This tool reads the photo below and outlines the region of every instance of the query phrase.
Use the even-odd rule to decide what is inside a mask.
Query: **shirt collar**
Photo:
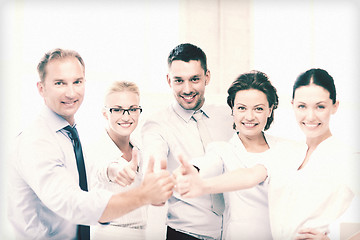
[[[40,115],[46,122],[52,131],[56,132],[60,130],[69,125],[69,123],[62,117],[50,109],[49,107],[45,106],[41,112]],[[72,127],[76,126],[76,124],[75,123]]]
[[[237,132],[235,132],[233,136],[230,140],[230,143],[237,146],[246,151],[246,150],[241,141],[239,137]],[[273,137],[271,135],[267,135],[269,134],[263,132],[264,136],[265,139],[269,147],[269,149],[274,147],[275,145]]]
[[[185,122],[189,122],[193,116],[194,110],[186,110],[180,106],[180,104],[176,101],[174,101],[172,105],[172,107],[175,113],[182,118]],[[205,116],[209,118],[209,109],[208,105],[204,103],[204,104],[200,110],[197,110],[203,112]]]

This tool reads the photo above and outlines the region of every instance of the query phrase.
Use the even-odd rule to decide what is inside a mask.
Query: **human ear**
[[[38,83],[37,81],[37,86],[39,94],[43,97],[44,97],[44,87],[42,82],[40,80]]]
[[[167,82],[170,88],[172,87],[171,82],[171,80],[169,74],[166,75],[167,81]]]
[[[273,107],[271,107],[269,108],[269,112],[268,119],[271,115],[273,110]]]
[[[205,85],[208,85],[209,84],[211,75],[209,70],[207,70],[205,74]]]
[[[339,106],[339,101],[337,100],[333,105],[332,115],[333,113],[334,115],[337,111]]]
[[[107,113],[108,113],[106,109],[104,107],[102,110],[102,113],[105,119],[108,120],[109,118]]]

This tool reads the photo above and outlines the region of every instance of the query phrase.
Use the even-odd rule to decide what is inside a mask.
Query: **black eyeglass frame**
[[[139,107],[126,109],[114,107],[112,108],[106,107],[104,108],[108,109],[111,114],[113,114],[113,111],[116,110],[122,111],[122,115],[126,114],[124,113],[126,112],[129,114],[127,115],[132,115],[131,112],[133,110],[138,111],[136,110],[140,110],[140,111],[139,115],[140,114],[142,113],[142,109],[140,105]]]

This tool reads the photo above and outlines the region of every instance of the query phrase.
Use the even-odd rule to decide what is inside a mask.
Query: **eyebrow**
[[[326,101],[321,101],[316,103],[317,105],[320,104],[326,104]]]
[[[188,78],[191,79],[198,77],[196,78],[199,78],[201,77],[201,74],[195,74],[197,75],[193,75]],[[183,77],[177,76],[173,76],[174,79],[183,79]]]
[[[111,107],[109,108],[118,108],[125,109],[120,105],[116,105]],[[131,105],[129,108],[140,107],[137,105]]]
[[[326,104],[326,101],[320,101],[314,104],[317,104],[315,105],[322,104]],[[307,105],[307,103],[303,102],[297,102],[297,104],[303,104]]]
[[[262,106],[266,106],[266,104],[259,103],[261,104],[254,105],[254,107]],[[234,105],[239,105],[248,106],[245,104],[241,103],[237,103]]]

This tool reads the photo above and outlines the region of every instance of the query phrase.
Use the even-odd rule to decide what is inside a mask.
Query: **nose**
[[[190,94],[192,91],[192,87],[190,82],[186,81],[185,80],[183,87],[183,92],[186,94]]]
[[[73,98],[75,95],[75,90],[73,85],[71,84],[69,84],[66,89],[66,97],[71,98]]]
[[[245,115],[245,119],[250,121],[254,119],[254,114],[252,110],[250,109],[246,111]]]
[[[307,116],[306,116],[309,122],[310,121],[315,120],[315,113],[313,109],[309,109],[307,113]]]
[[[121,119],[125,121],[126,121],[130,119],[130,114],[129,110],[126,110],[126,112],[125,110],[121,116]]]

